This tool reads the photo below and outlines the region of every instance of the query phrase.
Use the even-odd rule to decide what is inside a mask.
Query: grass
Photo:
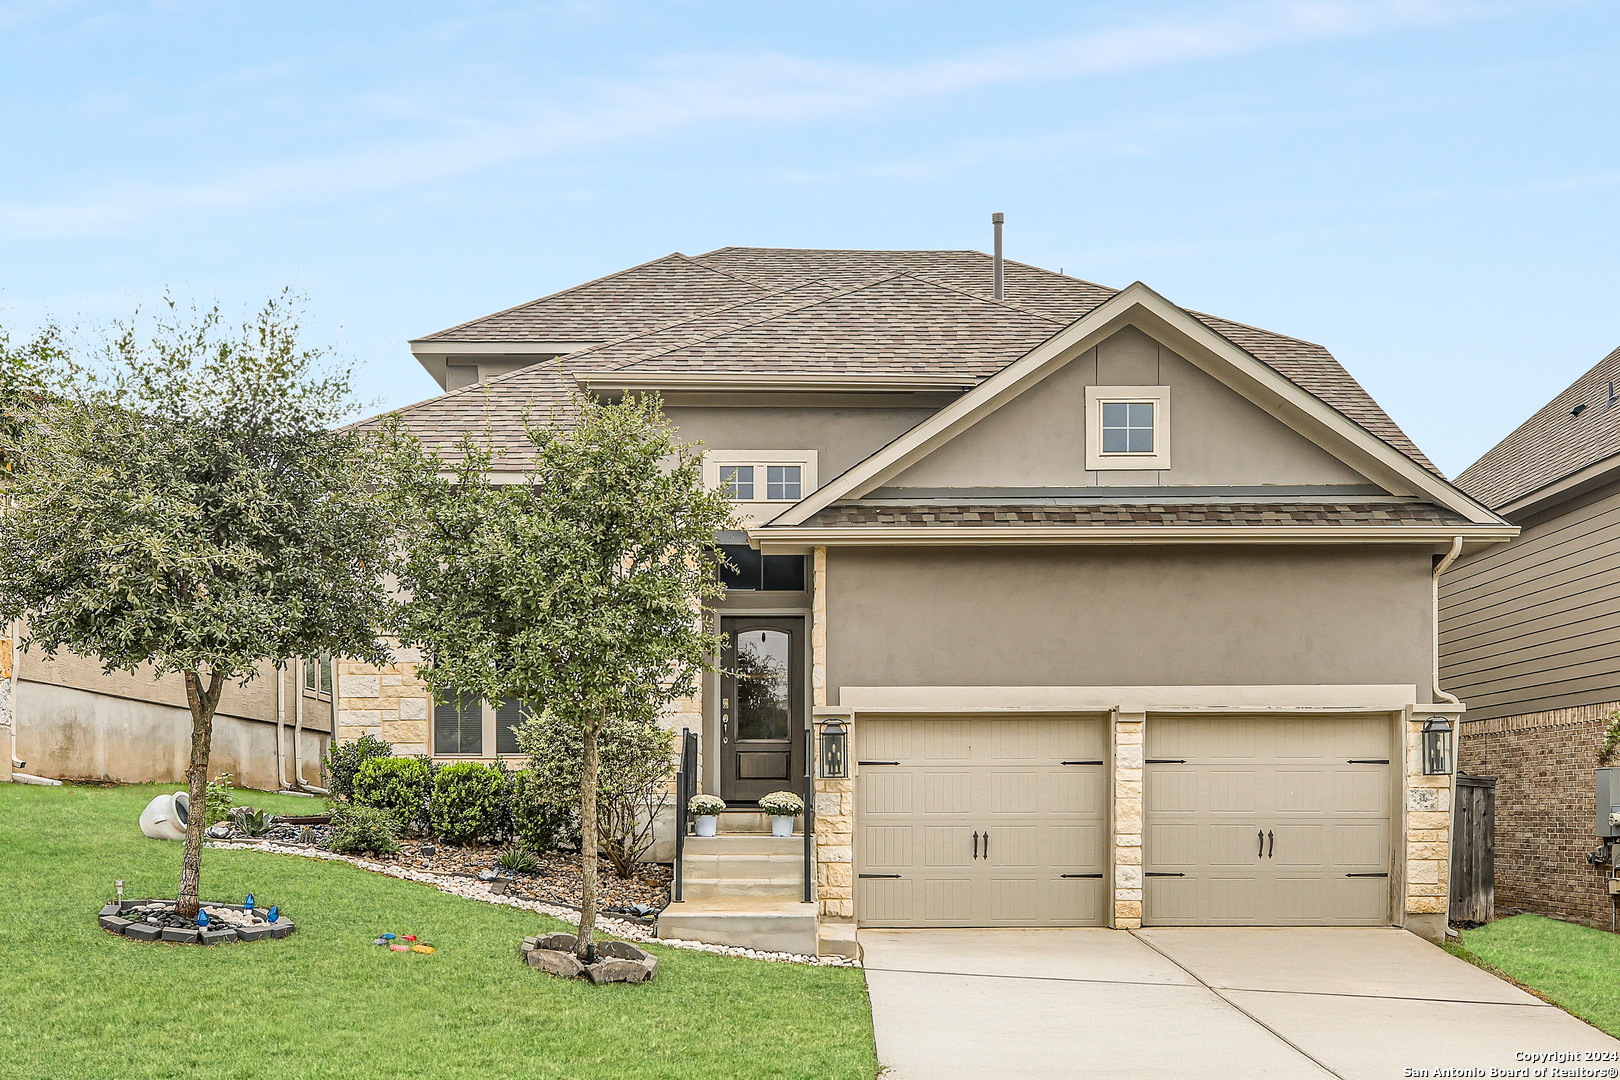
[[[1461,957],[1496,971],[1533,990],[1560,1007],[1612,1035],[1620,1037],[1620,936],[1596,929],[1533,915],[1516,915],[1461,934],[1461,948],[1451,947]]]
[[[99,930],[94,915],[122,877],[128,898],[174,896],[182,846],[143,838],[135,822],[146,800],[176,785],[107,788],[0,785],[0,1072],[9,1079],[205,1077],[209,1080],[391,1077],[872,1078],[876,1071],[869,1006],[860,970],[783,965],[654,947],[661,969],[652,984],[595,986],[546,978],[519,963],[521,938],[563,926],[542,916],[471,901],[348,866],[252,851],[206,850],[203,861],[203,899],[237,901],[251,890],[263,907],[277,902],[299,925],[290,939],[208,948],[135,942]],[[433,956],[391,953],[370,944],[383,931],[418,934],[438,947]],[[242,791],[237,800],[285,813],[314,812],[313,800]]]

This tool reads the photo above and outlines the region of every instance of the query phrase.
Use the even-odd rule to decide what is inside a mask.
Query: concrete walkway
[[[1538,1069],[1518,1054],[1592,1050],[1620,1054],[1620,1042],[1404,931],[1392,929],[1104,929],[860,931],[884,1080],[943,1080],[947,1078],[1181,1077],[1381,1080],[1467,1069]],[[1605,1071],[1620,1063],[1612,1059],[1579,1064]]]

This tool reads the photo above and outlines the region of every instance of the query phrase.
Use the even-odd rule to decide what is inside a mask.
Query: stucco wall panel
[[[684,440],[701,440],[707,448],[731,450],[818,450],[818,478],[824,484],[934,413],[934,408],[863,408],[697,407],[669,406],[664,410]]]

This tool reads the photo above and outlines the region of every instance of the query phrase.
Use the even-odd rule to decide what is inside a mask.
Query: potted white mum
[[[800,797],[789,791],[776,791],[768,794],[760,799],[760,808],[771,816],[772,835],[778,837],[788,837],[792,835],[794,820],[804,812],[804,803]]]
[[[716,835],[718,816],[726,807],[725,802],[717,796],[710,794],[697,794],[690,799],[687,807],[688,813],[696,818],[696,835],[703,837],[712,837]]]

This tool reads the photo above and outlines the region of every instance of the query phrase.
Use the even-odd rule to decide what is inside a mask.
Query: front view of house
[[[424,442],[448,452],[465,431],[491,431],[510,451],[501,468],[523,470],[522,413],[560,405],[574,388],[605,396],[656,391],[683,436],[703,442],[708,479],[734,497],[744,529],[726,536],[728,596],[708,613],[730,644],[721,671],[671,724],[698,735],[698,785],[740,809],[814,775],[812,903],[804,904],[802,843],[734,829],[687,850],[687,890],[659,923],[666,936],[766,942],[797,951],[849,951],[856,926],[1399,925],[1436,940],[1445,932],[1451,791],[1448,736],[1462,709],[1435,684],[1435,576],[1460,554],[1512,538],[1515,528],[1453,487],[1322,347],[1182,309],[1139,283],[1120,291],[970,251],[869,252],[725,248],[699,257],[671,256],[412,342],[413,352],[448,392],[398,414]],[[339,691],[341,736],[377,732],[404,752],[492,758],[506,734],[501,703],[435,710],[408,670],[345,663]]]

